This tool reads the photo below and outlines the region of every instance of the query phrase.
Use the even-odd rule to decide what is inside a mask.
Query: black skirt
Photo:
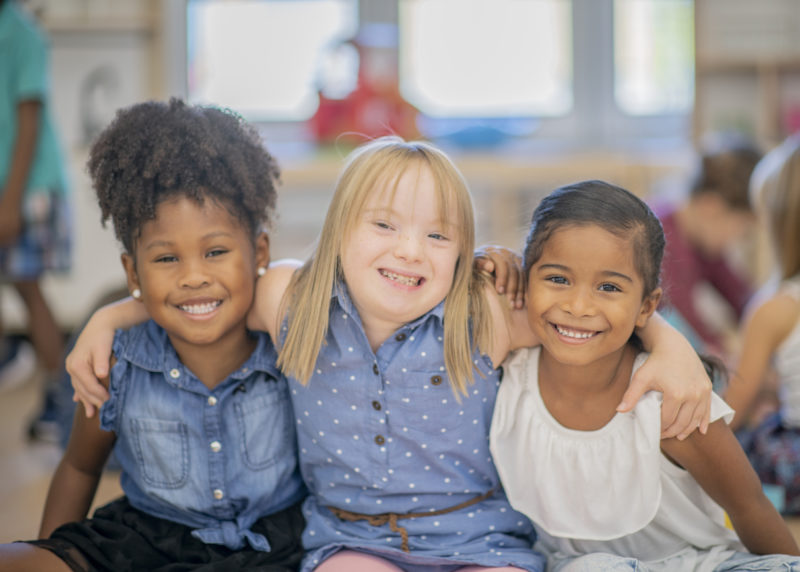
[[[261,572],[291,572],[297,570],[303,555],[301,539],[304,522],[299,503],[280,512],[260,518],[251,528],[253,532],[261,534],[267,538],[271,547],[271,552],[258,551],[247,546],[239,550],[232,550],[222,545],[205,543],[190,535],[193,529],[184,525],[152,516],[136,509],[124,497],[97,509],[92,518],[79,522],[66,524],[56,529],[48,539],[25,541],[31,544],[51,551],[76,572],[103,571],[119,572],[132,571],[182,572],[186,571],[217,572],[257,570]]]

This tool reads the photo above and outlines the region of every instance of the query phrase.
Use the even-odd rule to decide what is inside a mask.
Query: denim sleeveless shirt
[[[293,378],[289,381],[298,435],[301,472],[311,493],[303,505],[307,524],[302,541],[308,551],[302,570],[311,570],[342,547],[353,548],[379,555],[403,566],[514,565],[526,570],[543,570],[543,558],[530,548],[535,537],[530,521],[509,506],[489,451],[488,433],[500,376],[487,358],[475,353],[472,358],[484,377],[476,373],[468,395],[457,399],[449,383],[443,356],[443,303],[395,332],[376,352],[372,351],[344,283],[337,284],[333,292],[328,333],[309,382],[305,387]],[[387,525],[373,526],[363,521],[349,522],[337,518],[327,506],[363,514],[427,512],[453,507],[497,488],[496,494],[463,510],[437,516],[399,520],[398,524],[408,530],[410,553],[401,552],[401,537]]]
[[[101,409],[101,427],[116,433],[115,454],[122,468],[121,485],[131,504],[143,512],[196,528],[191,534],[206,543],[223,545],[237,550],[248,544],[254,549],[266,551],[270,549],[266,538],[249,530],[257,519],[288,507],[301,500],[306,492],[297,468],[296,443],[286,379],[275,366],[276,353],[266,334],[257,334],[257,347],[245,364],[211,391],[181,363],[164,330],[150,321],[126,331],[116,331],[112,350],[117,360],[110,374],[110,398]]]

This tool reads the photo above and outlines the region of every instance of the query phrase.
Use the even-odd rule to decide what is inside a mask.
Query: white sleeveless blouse
[[[701,560],[710,555],[714,561],[723,561],[735,551],[744,550],[735,533],[726,527],[724,510],[710,498],[687,472],[671,463],[660,451],[660,422],[661,392],[647,392],[631,412],[617,414],[603,428],[593,431],[572,430],[560,425],[544,406],[538,387],[538,365],[540,351],[538,347],[518,350],[503,363],[505,372],[496,402],[491,430],[491,450],[509,500],[515,509],[525,514],[536,524],[540,539],[537,547],[555,557],[568,557],[599,551],[651,561],[663,560],[685,551],[702,550]],[[734,413],[720,397],[712,395],[711,422],[723,418],[729,423]],[[634,372],[644,361],[648,354],[639,354],[634,365]]]
[[[800,427],[800,322],[798,322],[787,337],[776,350],[774,362],[775,368],[778,375],[782,417],[784,422],[791,427]],[[781,290],[800,302],[800,276],[796,276],[782,283]]]

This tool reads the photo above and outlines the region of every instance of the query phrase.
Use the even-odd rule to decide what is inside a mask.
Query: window
[[[249,119],[273,126],[284,124],[297,136],[317,109],[319,90],[334,99],[344,97],[354,87],[359,65],[365,66],[349,42],[371,30],[397,31],[385,44],[373,43],[366,61],[373,72],[396,74],[401,94],[423,113],[419,123],[431,126],[430,136],[481,123],[496,131],[548,145],[608,146],[634,144],[644,138],[668,138],[680,143],[689,140],[694,87],[693,0],[371,0],[360,3],[356,0],[186,0],[187,98],[193,102],[213,102],[235,108]]]
[[[335,61],[340,66],[348,66],[348,58],[341,57],[340,44],[357,33],[357,0],[187,0],[187,98],[193,103],[213,103],[235,109],[247,118],[256,121],[295,121],[308,119],[316,111],[318,86],[324,79],[321,71],[331,72],[333,68],[322,63]],[[336,77],[346,76],[348,71],[335,68]],[[350,62],[354,76],[357,66]]]
[[[401,0],[399,7],[400,47],[400,85],[403,95],[426,114],[441,117],[467,117],[550,116],[566,114],[572,107],[572,55],[570,2],[559,0],[520,1],[514,0]]]
[[[686,113],[692,109],[694,89],[693,75],[694,63],[693,21],[693,6],[690,0],[653,1],[631,0],[614,0],[614,39],[615,99],[621,110],[631,115],[651,115],[671,113]]]
[[[426,115],[435,118],[473,118],[480,120],[514,117],[538,119],[535,138],[579,144],[615,144],[645,137],[689,139],[689,115],[693,105],[693,0],[398,0],[400,33],[400,84],[402,93]]]

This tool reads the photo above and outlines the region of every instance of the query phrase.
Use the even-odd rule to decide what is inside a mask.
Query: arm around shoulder
[[[711,382],[699,357],[689,342],[656,312],[649,319],[645,327],[637,331],[650,356],[633,377],[618,410],[629,411],[647,390],[661,391],[664,395],[662,410],[662,436],[684,438],[698,427],[702,433],[707,429],[710,411]]]
[[[493,286],[486,284],[482,290],[488,307],[488,313],[492,322],[492,345],[489,356],[494,366],[498,367],[511,351],[523,347],[532,347],[540,344],[540,340],[536,337],[529,324],[526,309],[517,307],[513,301],[509,301],[506,295],[498,294]]]
[[[126,298],[120,301],[105,306],[96,311],[83,328],[75,344],[66,359],[65,365],[78,399],[84,404],[87,415],[93,415],[96,408],[99,408],[108,397],[108,393],[98,380],[108,375],[115,329],[128,328],[148,320],[149,316],[143,305],[132,298]]]
[[[287,292],[292,279],[295,273],[302,265],[302,261],[291,259],[283,259],[272,263],[263,275],[259,277],[256,286],[255,299],[251,310],[248,315],[247,324],[251,330],[265,331],[269,334],[276,345],[279,338],[278,333],[285,309],[284,302],[284,296]]]

